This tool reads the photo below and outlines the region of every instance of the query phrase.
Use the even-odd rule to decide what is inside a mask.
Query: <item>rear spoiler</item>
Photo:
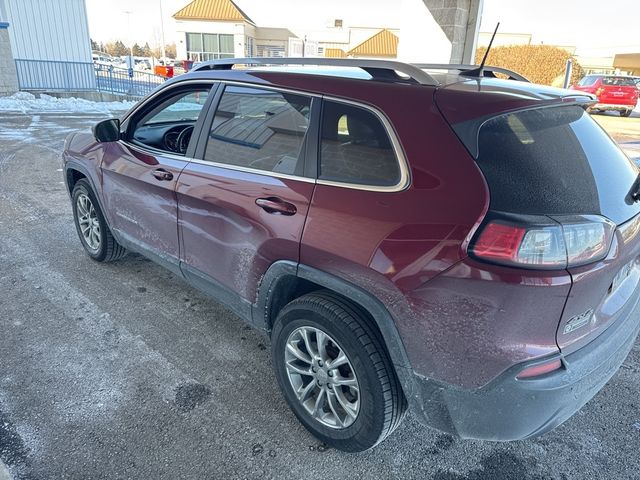
[[[472,155],[474,159],[478,159],[479,151],[478,136],[480,130],[485,123],[490,120],[497,117],[523,111],[548,108],[570,105],[579,106],[585,109],[585,110],[597,102],[597,96],[582,92],[565,96],[553,102],[531,105],[523,108],[519,108],[508,110],[451,125],[456,134]]]

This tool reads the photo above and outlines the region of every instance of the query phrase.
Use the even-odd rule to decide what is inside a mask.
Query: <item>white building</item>
[[[201,61],[212,59],[251,56],[281,57],[288,56],[306,56],[396,58],[407,61],[432,62],[437,63],[471,61],[474,49],[482,0],[403,0],[402,5],[401,25],[376,25],[372,26],[348,25],[340,17],[340,11],[333,23],[321,29],[302,30],[291,24],[283,28],[262,27],[256,24],[250,16],[251,12],[244,11],[232,0],[194,0],[172,16],[176,21],[178,59]],[[386,22],[386,17],[381,13],[379,21]]]
[[[85,0],[0,0],[0,23],[7,24],[6,30],[10,42],[12,59],[7,59],[7,51],[0,49],[0,64],[5,66],[15,61],[20,89],[67,90],[91,90],[96,88],[92,62],[90,40]]]

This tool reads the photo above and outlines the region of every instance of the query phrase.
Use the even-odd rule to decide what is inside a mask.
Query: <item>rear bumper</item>
[[[414,411],[425,424],[460,437],[498,441],[518,440],[540,435],[560,425],[574,414],[596,394],[616,372],[626,358],[634,343],[640,329],[640,304],[636,295],[621,312],[619,319],[597,338],[579,350],[566,356],[558,355],[562,360],[563,368],[547,375],[527,380],[517,380],[516,376],[523,368],[539,362],[530,362],[515,366],[487,385],[477,390],[464,390],[448,385],[443,385],[415,375],[415,389],[410,403]]]
[[[636,104],[631,104],[623,103],[619,104],[605,103],[597,103],[590,108],[597,110],[616,110],[620,111],[629,110],[633,110],[636,106]]]

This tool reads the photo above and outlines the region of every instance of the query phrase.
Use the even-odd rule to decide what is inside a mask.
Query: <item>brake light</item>
[[[523,216],[519,217],[504,215],[505,218],[492,219],[476,234],[476,238],[469,250],[470,255],[476,258],[504,265],[538,269],[564,269],[598,261],[607,255],[613,236],[615,225],[605,218],[596,216],[544,217]]]
[[[489,259],[507,259],[515,262],[519,246],[526,232],[526,229],[518,227],[500,224],[501,223],[489,223],[482,232],[474,247],[474,253],[479,256]]]

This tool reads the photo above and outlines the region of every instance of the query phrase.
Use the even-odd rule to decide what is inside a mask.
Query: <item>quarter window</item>
[[[371,112],[363,108],[326,100],[323,107],[319,179],[370,186],[394,186],[400,181],[399,165],[388,134],[379,118]]]
[[[309,126],[311,99],[304,96],[254,88],[227,86],[220,100],[209,135],[205,151],[204,159],[213,162],[280,173],[301,175],[303,170],[303,151],[304,139]]]

